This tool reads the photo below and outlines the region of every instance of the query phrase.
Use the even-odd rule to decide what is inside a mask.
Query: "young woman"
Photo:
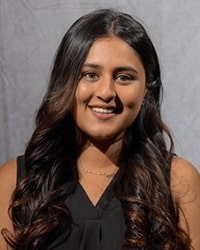
[[[141,24],[127,14],[108,9],[91,12],[77,20],[66,33],[59,47],[52,72],[48,89],[36,118],[36,128],[28,144],[24,155],[5,164],[0,170],[0,221],[1,235],[0,242],[1,250],[11,249],[22,250],[56,250],[78,250],[163,249],[200,249],[200,180],[198,171],[187,161],[174,155],[172,137],[160,116],[160,106],[162,94],[162,86],[158,59],[151,41]],[[164,141],[168,136],[168,143]]]

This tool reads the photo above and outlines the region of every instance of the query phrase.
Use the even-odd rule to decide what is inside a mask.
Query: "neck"
[[[119,155],[122,145],[122,140],[118,140],[113,143],[111,143],[108,141],[88,141],[88,142],[82,149],[79,155],[78,160],[78,165],[85,168],[92,170],[112,170],[116,168]]]

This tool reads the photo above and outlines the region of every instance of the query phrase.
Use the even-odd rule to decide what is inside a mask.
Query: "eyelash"
[[[115,76],[114,75],[114,79],[115,81],[120,83],[120,82],[124,84],[129,83],[131,81],[132,81],[136,79],[133,75],[125,74],[119,73],[121,74],[119,74]],[[97,73],[93,72],[83,72],[82,74],[82,78],[85,78],[90,81],[95,81],[99,79],[99,75]]]
[[[124,81],[122,82],[126,81],[130,81],[134,80],[134,77],[131,75],[124,74],[120,74],[116,76],[117,81],[119,78],[119,81]]]
[[[83,72],[82,75],[82,79],[84,77],[90,80],[97,80],[95,79],[99,78],[97,74],[93,72]]]

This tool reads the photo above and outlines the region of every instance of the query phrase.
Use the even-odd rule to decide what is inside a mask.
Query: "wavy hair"
[[[123,144],[118,163],[120,169],[118,173],[116,185],[116,194],[122,205],[126,226],[125,242],[122,249],[167,249],[190,249],[188,236],[178,227],[179,222],[178,205],[173,201],[170,189],[170,167],[173,155],[173,142],[169,131],[161,119],[160,108],[162,97],[162,87],[159,62],[153,45],[147,33],[142,25],[130,15],[111,9],[101,9],[85,15],[76,21],[65,34],[58,49],[46,94],[36,116],[36,128],[27,146],[25,153],[25,161],[26,175],[17,186],[13,196],[13,200],[10,210],[15,232],[14,237],[4,230],[5,237],[13,249],[22,250],[44,249],[51,243],[52,235],[64,230],[68,233],[71,225],[70,212],[64,203],[66,198],[74,189],[78,180],[78,176],[76,167],[78,154],[76,136],[76,126],[71,116],[71,111],[76,88],[80,78],[82,66],[91,47],[95,40],[104,37],[115,36],[120,38],[132,47],[139,55],[145,69],[148,90],[143,105],[137,118],[127,130],[123,140]],[[66,182],[68,188],[66,192]]]

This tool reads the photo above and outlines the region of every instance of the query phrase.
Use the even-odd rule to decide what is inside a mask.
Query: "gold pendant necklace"
[[[115,172],[109,174],[107,173],[103,173],[97,172],[87,169],[88,168],[78,167],[81,169],[85,172],[87,173],[94,174],[100,176],[105,176],[107,178],[113,178],[115,175],[117,171],[113,171]]]

